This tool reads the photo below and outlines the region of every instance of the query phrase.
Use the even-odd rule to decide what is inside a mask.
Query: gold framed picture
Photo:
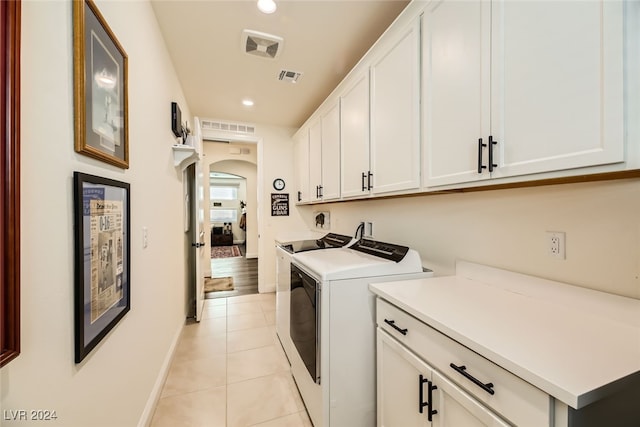
[[[125,169],[129,167],[128,146],[128,97],[127,72],[128,60],[127,55],[94,3],[90,0],[73,1],[74,85],[75,139],[75,151]]]

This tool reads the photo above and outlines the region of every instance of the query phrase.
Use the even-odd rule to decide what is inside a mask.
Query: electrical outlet
[[[363,228],[362,229],[362,233],[361,237],[366,238],[373,238],[373,222],[371,221],[361,220],[359,223],[359,227]]]
[[[547,232],[547,242],[548,252],[550,256],[556,258],[565,260],[565,232]]]
[[[364,233],[363,235],[364,237],[373,238],[373,222],[369,221],[365,221],[364,229]]]

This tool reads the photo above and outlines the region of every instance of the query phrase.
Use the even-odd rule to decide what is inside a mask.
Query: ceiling
[[[276,1],[278,9],[268,16],[257,9],[255,0],[218,1],[151,0],[153,7],[192,115],[204,118],[256,124],[260,123],[297,128],[301,126],[368,50],[409,2],[402,0],[302,0]],[[274,59],[245,54],[242,42],[242,33],[244,28],[282,37],[280,54]],[[304,73],[297,83],[278,81],[278,75],[282,69]],[[241,105],[244,98],[250,98],[255,102],[251,108]]]

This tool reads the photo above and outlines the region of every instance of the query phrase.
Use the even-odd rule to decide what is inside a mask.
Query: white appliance
[[[276,240],[276,331],[286,355],[290,360],[291,356],[291,343],[289,331],[290,293],[290,269],[291,255],[295,253],[323,249],[328,249],[341,247],[347,245],[352,241],[352,237],[333,233],[329,233],[318,238],[305,239],[301,240]]]
[[[424,270],[418,253],[406,247],[368,240],[359,240],[347,247],[327,250],[296,253],[291,256],[290,331],[292,351],[289,357],[293,376],[315,427],[371,427],[376,425],[375,340],[375,298],[368,288],[369,283],[397,281],[430,277],[434,274],[429,270]]]

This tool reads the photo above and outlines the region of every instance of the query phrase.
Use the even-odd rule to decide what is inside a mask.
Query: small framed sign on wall
[[[271,193],[271,216],[289,216],[289,193]]]

